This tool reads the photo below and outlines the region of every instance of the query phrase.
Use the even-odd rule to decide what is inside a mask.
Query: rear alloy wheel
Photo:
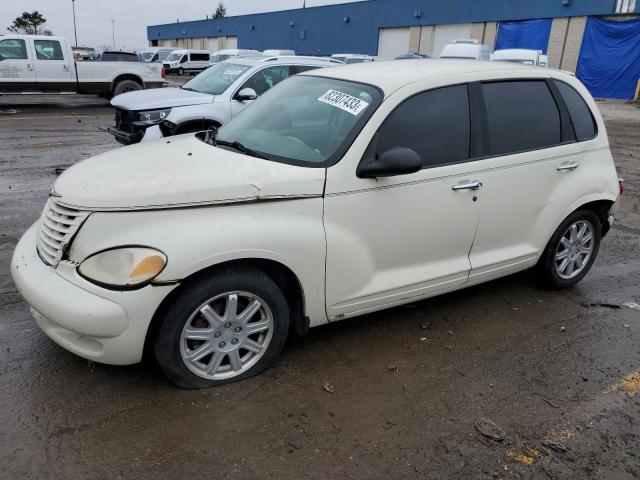
[[[537,266],[537,270],[545,284],[552,288],[567,288],[576,284],[587,274],[594,262],[598,252],[601,238],[601,225],[599,217],[592,210],[578,210],[570,215],[557,229],[548,244]]]
[[[155,355],[163,371],[176,385],[186,388],[202,388],[231,382],[250,377],[269,367],[278,357],[285,343],[289,328],[289,309],[283,293],[267,274],[256,268],[235,268],[218,272],[211,276],[184,285],[160,319],[154,346]]]

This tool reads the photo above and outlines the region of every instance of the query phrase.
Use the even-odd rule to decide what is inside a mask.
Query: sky
[[[78,45],[96,47],[103,45],[112,45],[112,18],[115,34],[116,48],[126,50],[147,47],[146,26],[175,22],[179,17],[180,21],[204,19],[207,14],[211,15],[215,10],[219,0],[190,0],[182,2],[163,0],[75,0]],[[39,11],[47,20],[46,28],[52,30],[55,35],[73,38],[72,0],[24,0],[18,1],[0,0],[0,34],[7,34],[6,28],[25,11]],[[302,6],[303,0],[223,0],[228,16],[298,8]],[[306,6],[314,6],[339,3],[346,3],[354,0],[306,0]]]

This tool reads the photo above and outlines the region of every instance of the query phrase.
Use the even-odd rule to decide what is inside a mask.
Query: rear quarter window
[[[580,94],[572,87],[566,83],[555,79],[554,81],[568,109],[575,132],[577,140],[581,141],[590,139],[596,136],[596,124],[592,112]]]

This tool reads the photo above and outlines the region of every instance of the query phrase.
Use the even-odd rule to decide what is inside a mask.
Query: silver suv
[[[179,88],[167,88],[126,93],[113,98],[111,104],[116,110],[115,119],[116,125],[108,129],[119,142],[126,145],[139,142],[144,139],[149,139],[204,130],[213,127],[218,127],[228,122],[257,98],[278,83],[292,75],[313,69],[338,65],[343,62],[327,58],[296,56],[280,56],[274,57],[252,56],[250,57],[236,57],[212,66]]]

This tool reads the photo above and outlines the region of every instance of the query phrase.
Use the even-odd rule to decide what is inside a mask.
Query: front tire
[[[177,73],[179,74],[177,75],[183,76],[185,72],[183,68],[179,68]]]
[[[541,280],[547,287],[555,289],[563,289],[572,287],[585,277],[591,268],[598,254],[601,238],[601,222],[598,216],[591,210],[577,210],[567,217],[555,231],[536,267],[537,272]]]
[[[269,276],[257,268],[234,268],[224,270],[185,286],[161,317],[153,352],[163,372],[178,386],[185,388],[204,388],[245,379],[261,372],[273,364],[283,348],[289,328],[289,309],[283,293]]]

